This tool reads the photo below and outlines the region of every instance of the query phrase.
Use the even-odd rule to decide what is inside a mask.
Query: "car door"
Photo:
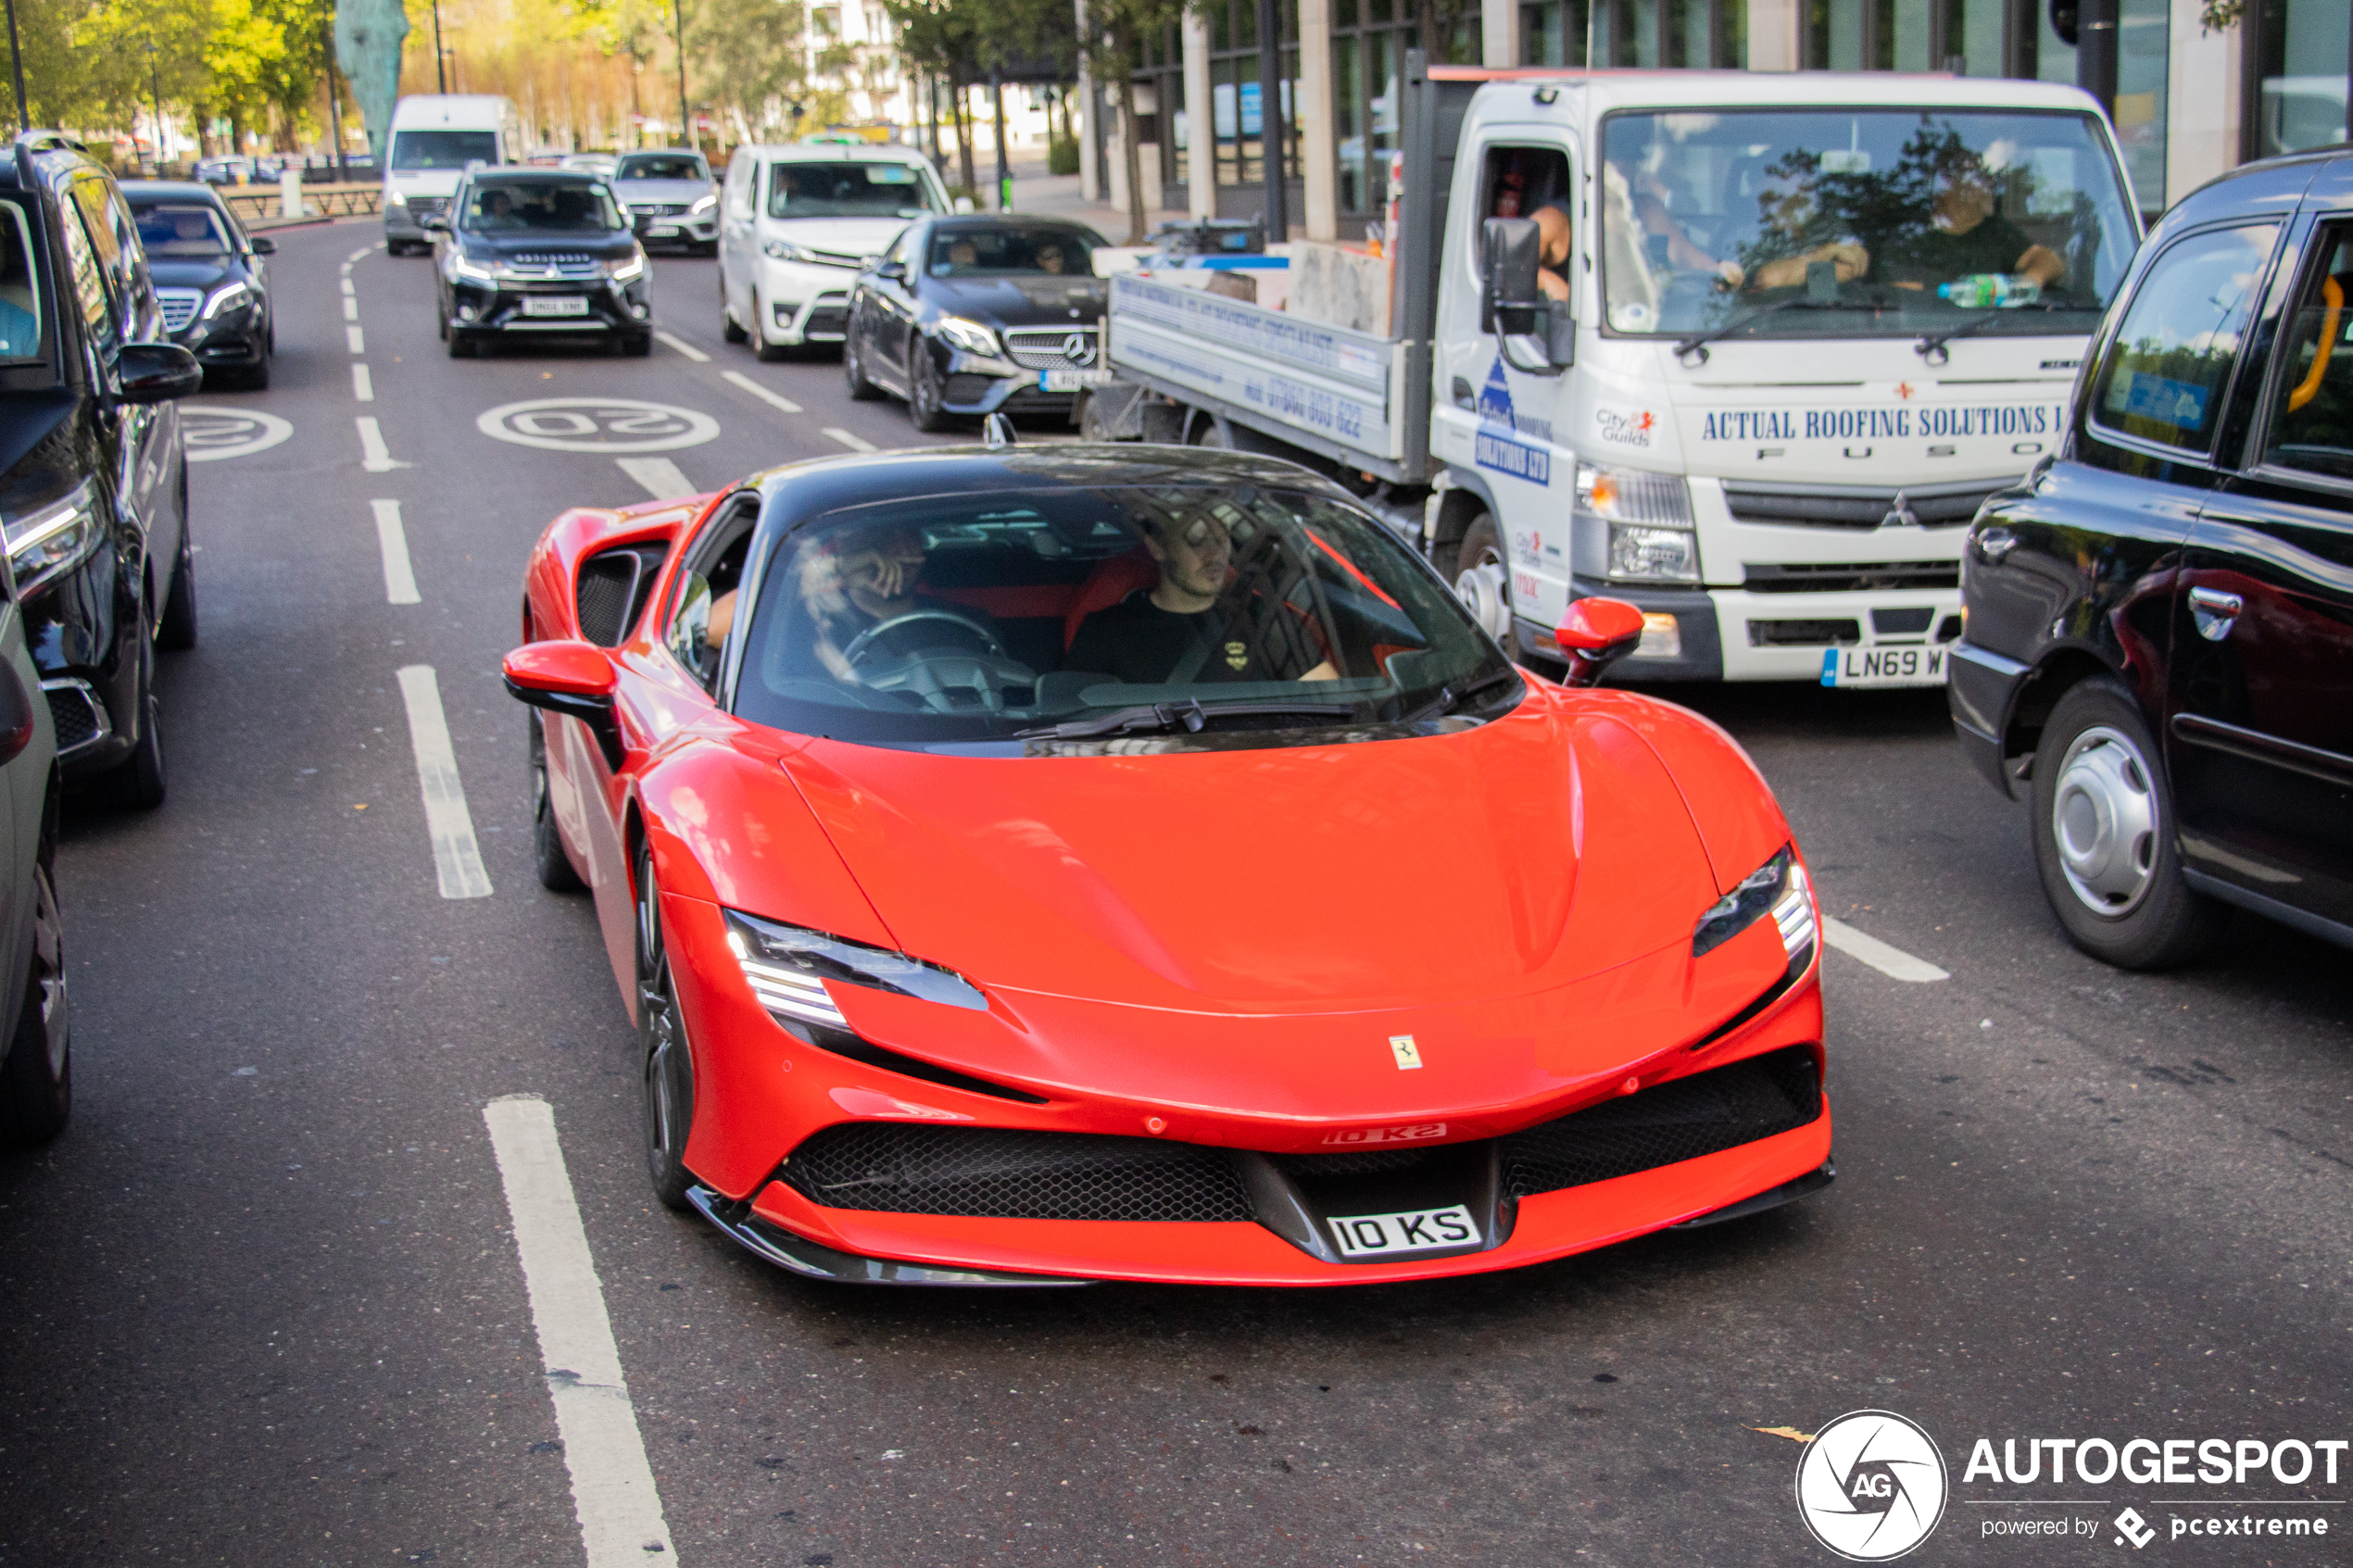
[[[922,260],[926,249],[928,224],[910,224],[886,254],[885,265],[896,264],[898,275],[886,277],[880,269],[864,276],[869,361],[884,369],[887,378],[903,392],[907,386],[909,329],[916,320]]]
[[[2177,587],[2168,743],[2186,869],[2264,899],[2353,929],[2353,220],[2319,223],[2302,250],[2302,269],[2280,326],[2247,465],[2209,496],[2191,532]]]

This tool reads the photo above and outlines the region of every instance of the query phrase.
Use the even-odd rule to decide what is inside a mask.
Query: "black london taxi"
[[[2249,164],[2174,207],[2147,240],[2118,301],[2086,350],[2065,445],[2015,489],[1992,496],[1974,520],[1964,556],[1965,637],[1955,648],[1947,696],[1963,747],[1996,788],[2031,796],[2033,850],[2047,897],[2067,935],[2085,951],[2122,968],[2155,968],[2192,958],[2209,938],[2219,904],[2237,905],[2337,943],[2353,947],[2353,147]]]
[[[32,131],[0,151],[0,521],[25,633],[54,723],[58,761],[67,781],[107,776],[131,804],[156,806],[164,799],[164,755],[154,675],[156,650],[193,646],[197,630],[184,453],[175,399],[199,388],[203,370],[186,348],[170,343],[133,217],[108,172],[60,133]]]

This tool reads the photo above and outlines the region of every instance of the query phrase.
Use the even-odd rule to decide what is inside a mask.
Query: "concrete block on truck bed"
[[[1301,241],[1291,243],[1289,294],[1286,307],[1290,314],[1380,337],[1390,336],[1391,278],[1390,260],[1362,250],[1326,242]]]

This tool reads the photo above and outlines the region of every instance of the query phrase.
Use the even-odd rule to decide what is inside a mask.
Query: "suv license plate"
[[[1457,1205],[1433,1210],[1331,1218],[1330,1225],[1342,1255],[1353,1259],[1408,1254],[1469,1246],[1479,1239],[1478,1228],[1466,1206]]]
[[[527,296],[522,303],[522,313],[528,317],[585,317],[588,313],[588,302],[584,296]]]
[[[1104,370],[1051,370],[1039,372],[1039,386],[1041,391],[1049,393],[1075,392],[1087,388],[1107,384],[1112,379],[1111,373]]]
[[[1947,647],[1923,645],[1866,646],[1828,649],[1824,655],[1820,679],[1821,685],[1843,688],[1935,686],[1946,684]]]

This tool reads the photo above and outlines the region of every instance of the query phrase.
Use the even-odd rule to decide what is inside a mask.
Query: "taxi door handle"
[[[2228,636],[2237,617],[2244,610],[2244,601],[2241,596],[2202,586],[2190,588],[2188,596],[2197,631],[2205,640],[2219,642]]]

